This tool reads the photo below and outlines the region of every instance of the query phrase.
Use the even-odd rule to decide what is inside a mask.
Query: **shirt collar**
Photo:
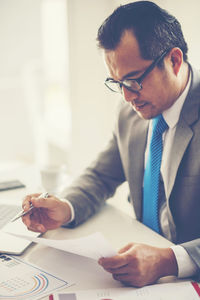
[[[172,128],[176,126],[178,122],[181,110],[187,95],[189,90],[191,79],[191,73],[190,71],[189,79],[187,84],[183,92],[174,103],[173,105],[162,113],[163,117],[170,128]]]

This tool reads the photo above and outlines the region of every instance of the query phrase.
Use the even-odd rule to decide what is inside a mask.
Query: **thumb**
[[[31,200],[32,203],[34,207],[38,208],[42,207],[41,208],[43,207],[44,208],[54,208],[55,206],[55,202],[53,198],[54,197],[45,198],[33,197]]]
[[[119,250],[118,253],[121,254],[127,251],[136,244],[134,243],[130,243],[128,244]]]

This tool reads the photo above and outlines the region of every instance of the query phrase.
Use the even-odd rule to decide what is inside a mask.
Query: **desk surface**
[[[107,238],[115,249],[119,249],[126,245],[127,243],[132,242],[147,243],[159,247],[167,247],[173,244],[172,243],[151,230],[139,222],[129,216],[110,204],[106,204],[102,208],[100,212],[91,218],[85,223],[74,229],[61,228],[47,232],[44,236],[47,238],[58,239],[74,239],[99,231]],[[106,272],[98,265],[96,261],[76,255],[71,254],[45,246],[32,244],[24,253],[21,257],[28,262],[35,264],[39,267],[69,282],[75,282],[75,285],[66,289],[66,291],[85,289],[106,288],[119,287],[121,284],[113,280],[110,274]],[[14,200],[19,203],[19,202],[26,193],[26,189],[21,189],[0,193],[0,202],[4,199],[10,199],[13,204]],[[173,277],[169,277],[161,280],[167,282],[178,280]],[[42,299],[48,299],[47,297]]]
[[[72,239],[81,237],[99,231],[108,239],[115,249],[119,249],[131,241],[146,243],[156,246],[165,247],[172,245],[171,242],[160,236],[145,226],[111,205],[105,205],[100,212],[85,223],[74,229],[61,228],[47,232],[45,235],[46,238],[61,239]],[[28,262],[33,263],[45,270],[67,281],[71,281],[76,283],[76,285],[66,289],[66,291],[72,291],[83,289],[105,288],[120,287],[121,284],[113,280],[110,274],[104,271],[97,263],[97,262],[77,255],[69,254],[59,250],[40,245],[33,245],[21,256]],[[165,278],[165,282],[175,281],[174,277]]]

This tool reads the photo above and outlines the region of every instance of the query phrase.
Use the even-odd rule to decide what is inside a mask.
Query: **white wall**
[[[168,10],[177,17],[178,20],[180,21],[185,38],[188,44],[189,52],[188,51],[189,61],[198,68],[200,68],[200,34],[199,36],[200,20],[199,16],[200,8],[200,1],[198,0],[175,0],[177,1],[169,0],[156,0],[155,3],[156,3],[164,8]]]
[[[30,80],[26,80],[26,70],[34,69],[32,76],[34,81],[38,72],[38,81],[41,74],[39,68],[44,59],[44,53],[42,36],[41,7],[45,0],[0,0],[0,101],[0,134],[1,138],[0,161],[20,160],[30,162],[34,162],[36,149],[35,130],[32,126],[34,121],[31,114],[32,108],[28,102],[37,102],[42,93],[35,90],[31,91],[31,95],[27,98],[27,85],[31,85]],[[104,68],[100,54],[96,47],[96,32],[101,22],[111,11],[115,1],[101,1],[101,5],[96,1],[66,0],[69,18],[70,68],[71,95],[70,100],[72,112],[72,141],[71,156],[68,149],[60,149],[55,145],[51,145],[51,151],[55,157],[55,161],[64,162],[68,161],[73,174],[75,174],[88,163],[109,136],[114,113],[113,108],[116,102],[104,86],[103,81],[105,77]],[[43,104],[38,108],[40,113],[44,109]],[[63,141],[68,138],[61,131]]]
[[[116,96],[109,92],[104,85],[104,80],[106,76],[105,67],[103,63],[101,51],[97,49],[96,42],[97,31],[101,23],[112,11],[115,6],[115,1],[111,1],[103,0],[99,1],[89,0],[82,1],[78,0],[68,0],[69,22],[70,67],[71,85],[71,97],[70,99],[72,111],[72,148],[70,160],[73,169],[72,172],[76,174],[90,162],[103,147],[110,136],[115,116]]]
[[[0,150],[0,161],[11,160],[24,160],[29,161],[33,156],[33,133],[29,118],[21,84],[21,71],[27,62],[33,59],[37,59],[41,57],[40,15],[39,4],[40,0],[22,0],[18,1],[8,0],[1,0],[0,3],[0,139],[1,143]]]

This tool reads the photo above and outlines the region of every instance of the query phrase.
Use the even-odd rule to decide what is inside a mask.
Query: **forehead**
[[[131,31],[125,31],[123,35],[119,44],[115,50],[104,50],[104,58],[108,71],[110,75],[113,79],[118,80],[122,79],[125,75],[131,72],[139,72],[149,64],[149,62],[141,57],[139,46],[137,41],[134,35]]]

